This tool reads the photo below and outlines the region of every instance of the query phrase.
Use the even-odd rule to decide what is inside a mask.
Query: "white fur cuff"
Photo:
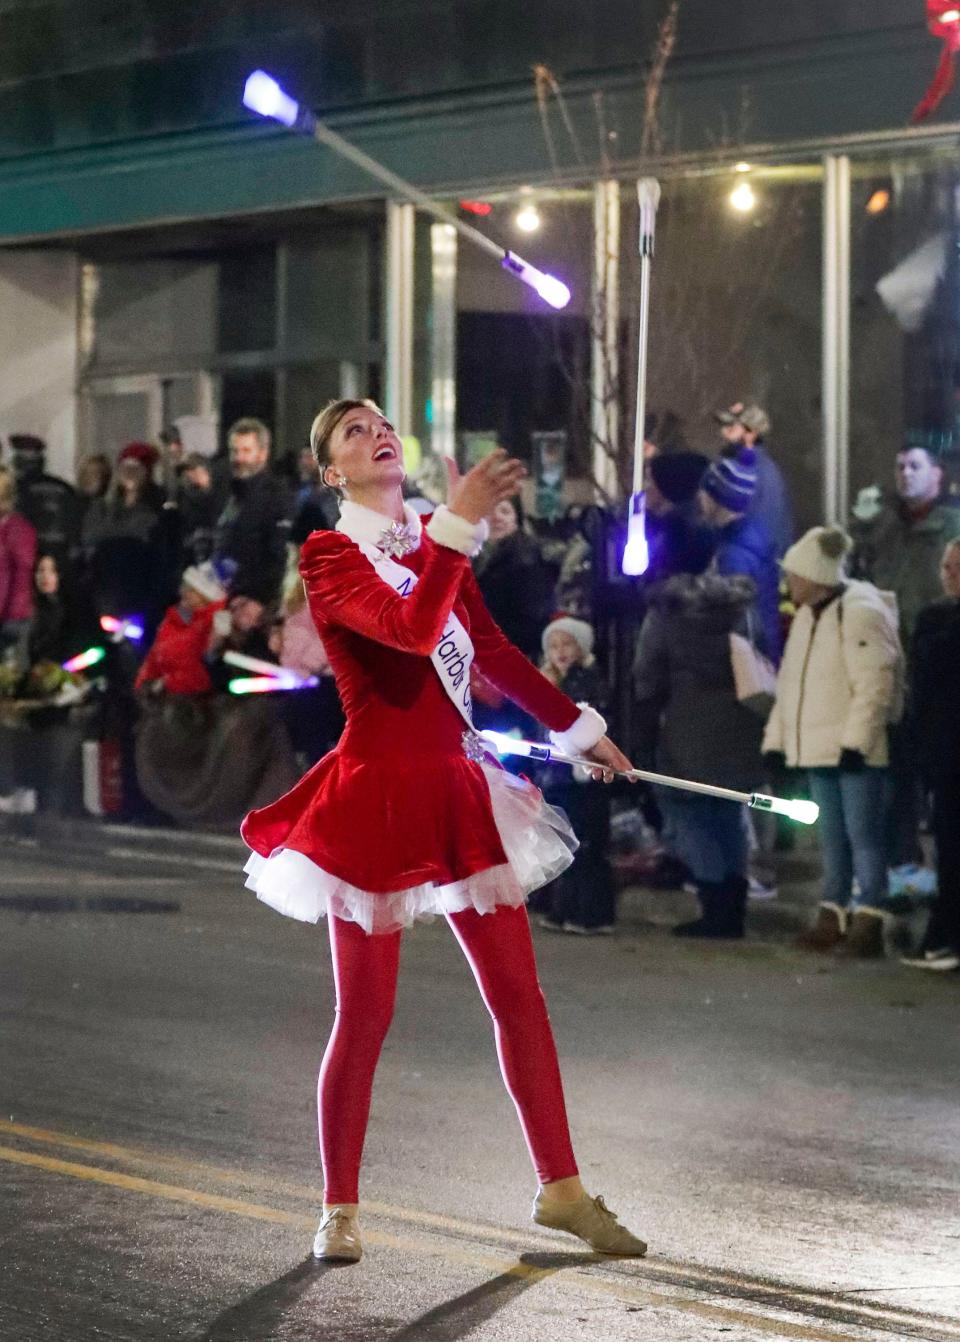
[[[583,702],[576,706],[581,709],[580,715],[569,728],[562,732],[549,732],[550,740],[560,752],[576,754],[590,749],[605,735],[607,727],[606,720],[594,709]]]
[[[451,511],[444,505],[439,505],[435,511],[426,529],[429,536],[435,542],[469,557],[475,556],[489,536],[489,528],[485,518],[475,524]]]

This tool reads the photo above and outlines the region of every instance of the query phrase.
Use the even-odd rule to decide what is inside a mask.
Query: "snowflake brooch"
[[[393,522],[381,533],[376,543],[383,552],[394,558],[400,558],[417,547],[417,539],[408,523]]]

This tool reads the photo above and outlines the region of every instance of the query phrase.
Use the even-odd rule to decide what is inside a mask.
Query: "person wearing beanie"
[[[787,767],[807,770],[811,797],[820,807],[819,837],[823,867],[822,899],[814,926],[798,940],[802,948],[819,951],[839,950],[851,956],[878,957],[884,955],[883,930],[887,873],[884,810],[888,781],[888,726],[902,712],[903,656],[898,634],[895,600],[869,583],[846,578],[846,558],[852,547],[851,538],[838,527],[813,527],[784,554],[783,570],[796,609],[777,682],[775,700],[763,738],[765,761],[772,772]]]
[[[159,450],[151,444],[139,441],[130,441],[119,452],[117,459],[118,463],[122,461],[132,459],[140,462],[150,478],[160,458]]]
[[[610,802],[607,790],[591,785],[568,770],[547,765],[539,779],[545,798],[566,813],[581,842],[571,866],[551,884],[535,894],[535,906],[541,910],[539,924],[547,929],[582,935],[612,934],[616,910],[616,892],[608,854],[610,838]],[[606,700],[605,686],[593,657],[594,631],[588,622],[562,613],[551,620],[542,634],[543,659],[540,668],[544,676],[578,704],[588,704],[602,713]]]
[[[179,601],[167,610],[151,647],[136,677],[135,690],[182,695],[205,694],[213,688],[204,657],[210,638],[215,613],[224,607],[226,594],[213,567],[205,564],[188,567],[182,575]]]
[[[648,461],[646,471],[647,532],[650,551],[650,561],[646,575],[647,583],[660,581],[678,573],[699,573],[705,570],[713,555],[715,545],[714,532],[704,524],[697,506],[697,490],[710,463],[708,458],[696,452],[677,451],[657,454]]]
[[[750,447],[741,447],[733,457],[724,457],[712,462],[702,479],[697,496],[702,517],[716,534],[716,550],[711,567],[717,573],[728,577],[743,576],[753,581],[756,594],[749,620],[751,638],[770,660],[777,664],[781,650],[781,636],[779,612],[779,573],[774,544],[761,519],[748,515],[757,484],[756,452]]]
[[[12,463],[17,485],[16,496],[16,510],[31,523],[37,534],[38,553],[51,555],[62,565],[74,560],[79,542],[80,510],[76,492],[68,482],[46,472],[46,443],[34,434],[9,434]]]
[[[795,525],[790,495],[782,471],[770,452],[767,439],[771,431],[770,415],[756,402],[737,401],[726,409],[715,411],[714,418],[720,426],[724,444],[720,455],[733,458],[743,445],[752,449],[756,459],[757,483],[748,514],[760,519],[773,541],[777,556],[781,558],[794,539]]]

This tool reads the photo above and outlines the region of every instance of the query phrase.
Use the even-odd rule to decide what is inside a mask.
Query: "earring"
[[[337,479],[338,486],[344,486],[348,483],[347,479],[344,475],[340,474]]]

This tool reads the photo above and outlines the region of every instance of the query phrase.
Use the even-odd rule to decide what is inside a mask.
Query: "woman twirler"
[[[555,1044],[537,973],[524,898],[569,865],[576,841],[563,816],[548,806],[534,787],[506,772],[484,754],[470,727],[469,670],[474,660],[485,677],[553,731],[555,741],[597,762],[596,779],[630,767],[593,709],[575,704],[545,679],[501,633],[484,607],[468,561],[486,536],[486,515],[515,492],[524,467],[498,450],[460,479],[452,467],[449,505],[438,508],[426,526],[402,502],[403,463],[398,435],[371,401],[337,400],[316,416],[310,440],[326,483],[343,495],[337,531],[312,533],[303,547],[300,564],[311,611],[338,683],[347,723],[340,741],[288,794],[246,818],[242,832],[251,852],[248,886],[279,912],[309,922],[328,916],[336,995],[336,1018],[318,1078],[318,1107],[325,1204],[312,1251],[318,1259],[359,1260],[358,1179],[375,1069],[393,1011],[402,930],[420,916],[443,913],[470,963],[493,1024],[503,1078],[516,1107],[539,1182],[532,1218],[540,1225],[571,1232],[599,1251],[641,1256],[647,1247],[581,1186],[571,1145]]]

